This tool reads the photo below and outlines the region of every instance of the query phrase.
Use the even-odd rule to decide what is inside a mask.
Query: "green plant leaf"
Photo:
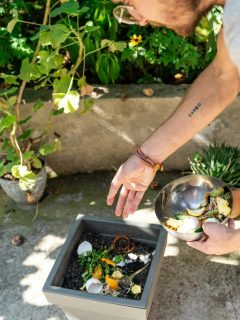
[[[80,78],[79,78],[77,82],[78,85],[80,89],[81,89],[89,84],[87,83],[86,78],[85,76],[84,76]]]
[[[23,140],[29,138],[32,133],[32,131],[33,130],[29,129],[25,131],[19,136],[18,137],[19,140]]]
[[[64,113],[72,113],[79,109],[80,96],[78,92],[76,91],[71,90],[70,92],[65,94],[63,93],[53,93],[53,95],[54,103],[57,105],[58,109],[64,109]]]
[[[21,66],[19,77],[22,80],[28,81],[32,80],[36,80],[41,77],[41,73],[37,65],[35,65],[30,63],[28,58],[27,58],[23,60]]]
[[[57,93],[67,93],[71,82],[71,77],[68,75],[64,76],[63,76],[59,79],[55,79],[53,83],[53,87],[54,91],[52,92]]]
[[[18,85],[19,83],[17,81],[17,76],[7,74],[3,73],[1,73],[0,76],[0,78],[4,79],[5,82],[9,84],[13,84]]]
[[[12,33],[13,30],[18,21],[18,18],[13,18],[7,25],[7,31],[10,33]]]
[[[81,101],[83,104],[83,111],[82,109],[81,114],[84,114],[88,112],[92,109],[93,106],[95,101],[93,100],[95,99],[84,99]]]
[[[98,59],[96,65],[96,69],[98,76],[102,83],[107,84],[109,84],[110,80],[108,69],[109,69],[109,65],[108,56],[105,54],[101,54]]]
[[[112,55],[110,58],[109,71],[110,76],[112,80],[112,82],[115,82],[119,76],[120,70],[120,66],[118,60],[116,56]]]
[[[11,87],[7,89],[0,90],[0,96],[4,96],[12,94],[16,92],[18,88],[16,87]]]
[[[77,11],[78,15],[81,15],[79,16],[83,15],[89,11],[89,7],[83,6],[85,7],[83,7]]]
[[[8,105],[7,101],[3,98],[0,98],[0,110],[6,111],[7,109],[8,111]]]
[[[53,143],[46,144],[41,147],[40,147],[39,151],[42,156],[47,156],[55,152],[61,148],[61,144],[60,140],[56,139],[55,139]]]
[[[79,3],[73,0],[69,0],[71,1],[64,2],[60,7],[55,9],[50,13],[50,17],[55,17],[60,14],[64,13],[70,15],[76,15],[79,8]]]
[[[64,60],[63,56],[55,52],[50,52],[45,50],[41,50],[38,55],[38,59],[39,65],[41,69],[41,73],[44,74],[48,75],[51,70],[56,69],[61,69],[61,68],[63,64]]]
[[[42,167],[42,163],[39,159],[35,157],[32,162],[32,166],[37,169],[41,169]]]
[[[20,121],[19,122],[20,125],[23,125],[27,123],[32,117],[31,115],[29,116],[24,119]]]
[[[71,32],[72,31],[68,29],[66,25],[62,24],[58,23],[60,24],[57,24],[49,26],[49,30],[40,32],[40,42],[42,46],[47,46],[49,45],[53,47],[53,48],[57,48],[62,43],[66,40]]]
[[[5,139],[1,147],[2,150],[4,151],[8,148],[10,143],[10,139],[6,138]]]
[[[117,51],[121,51],[120,52],[124,51],[125,48],[127,48],[127,43],[122,41],[120,42],[116,42],[111,40],[105,39],[104,38],[101,42],[101,47],[103,47],[108,46],[110,51],[113,53]]]
[[[64,109],[62,108],[60,109],[59,109],[51,111],[51,115],[55,116],[60,115],[64,113]]]
[[[17,100],[17,96],[14,96],[10,97],[7,101],[8,107],[10,108],[14,106],[16,104]]]
[[[44,105],[44,102],[41,100],[39,99],[34,103],[33,108],[34,112],[36,112],[41,109]]]
[[[32,172],[31,171],[29,172],[25,175],[19,179],[19,186],[21,190],[25,191],[30,190],[35,186],[36,180],[36,175]]]
[[[4,165],[4,162],[1,162],[0,165],[0,177],[4,176],[8,171],[6,165]]]
[[[13,115],[7,115],[7,116],[0,118],[0,134],[6,129],[10,128],[15,122],[16,124],[16,117]]]
[[[25,160],[29,160],[33,158],[34,156],[34,151],[27,151],[23,153],[23,159]]]
[[[14,166],[13,166],[12,170],[12,174],[15,178],[19,179],[19,178],[23,177],[29,173],[27,166],[20,165],[16,165]]]

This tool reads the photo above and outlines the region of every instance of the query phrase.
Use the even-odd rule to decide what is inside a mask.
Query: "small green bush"
[[[96,50],[96,53],[86,57],[86,74],[88,82],[94,83],[99,82],[104,84],[115,83],[150,83],[159,82],[172,83],[185,82],[190,84],[198,75],[214,58],[216,51],[216,38],[221,25],[222,8],[218,6],[213,8],[199,23],[193,36],[185,38],[178,36],[171,30],[164,28],[154,28],[147,26],[143,28],[135,25],[131,26],[119,25],[111,13],[115,5],[109,0],[78,0],[81,11],[80,25],[96,26],[96,31],[88,34],[84,39],[84,45],[87,53]],[[0,68],[2,72],[17,75],[23,59],[32,57],[37,38],[32,36],[38,31],[38,26],[43,16],[45,0],[30,1],[22,0],[3,0],[0,6],[0,18],[1,22],[0,35]],[[75,27],[74,17],[69,17],[70,21],[63,16],[59,15],[59,2],[55,0],[50,2],[54,12],[51,18],[51,23],[71,24]],[[112,52],[108,47],[100,52],[101,44],[104,39],[126,42],[125,50]],[[68,66],[69,69],[76,61],[78,54],[78,46],[66,39],[65,50],[70,56]],[[7,32],[7,23],[16,16],[18,12],[18,20],[32,22],[28,24],[17,23],[12,33]],[[141,41],[135,43],[130,39],[134,36],[141,37]],[[180,74],[180,80],[174,77]]]
[[[194,174],[198,174],[212,176],[220,179],[230,186],[233,187],[240,187],[240,148],[227,145],[225,143],[219,144],[215,143],[208,148],[200,152],[195,153],[191,160],[189,160],[191,169]]]

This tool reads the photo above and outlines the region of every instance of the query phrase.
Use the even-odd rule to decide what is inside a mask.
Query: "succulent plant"
[[[219,144],[215,143],[202,151],[203,152],[198,152],[193,155],[192,159],[189,159],[191,169],[194,174],[206,175],[218,178],[225,182],[228,185],[232,187],[240,187],[240,148],[227,145],[225,143]]]

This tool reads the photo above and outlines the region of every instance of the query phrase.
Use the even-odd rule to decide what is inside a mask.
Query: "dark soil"
[[[105,248],[109,248],[113,243],[114,238],[112,237],[104,236],[85,230],[82,235],[81,239],[74,249],[72,256],[70,260],[62,281],[61,287],[69,289],[78,290],[84,285],[83,280],[81,275],[84,271],[80,265],[78,260],[77,249],[78,245],[84,240],[88,241],[92,244],[95,249]],[[156,247],[151,247],[143,242],[133,241],[131,239],[131,244],[134,244],[134,249],[130,252],[138,255],[143,254],[151,254],[149,267],[134,278],[134,283],[140,285],[143,291],[150,266],[155,248]],[[123,267],[119,268],[124,275],[130,275],[138,270],[144,266],[144,264],[139,258],[132,263],[130,263]],[[131,292],[127,292],[124,290],[119,290],[119,295],[117,296],[122,298],[139,300],[141,299],[142,294],[134,296]],[[111,250],[111,255],[114,256],[119,254],[115,250]]]

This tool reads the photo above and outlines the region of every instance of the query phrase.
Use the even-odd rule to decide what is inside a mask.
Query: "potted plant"
[[[140,222],[127,222],[114,218],[95,217],[79,215],[72,227],[43,288],[43,291],[49,302],[56,304],[62,308],[69,320],[103,319],[108,320],[112,319],[121,320],[127,319],[138,320],[146,320],[150,309],[160,270],[163,255],[166,243],[166,233],[160,225],[151,224]],[[84,258],[83,254],[84,236],[85,231],[96,233],[97,243],[102,241],[101,236],[108,239],[116,239],[116,235],[124,235],[121,237],[133,239],[136,242],[140,243],[142,247],[151,246],[154,253],[148,270],[144,288],[142,292],[141,299],[136,299],[135,296],[130,297],[112,294],[106,294],[106,291],[83,290],[84,286],[78,287],[78,281],[81,277],[76,269],[77,260],[74,268],[68,269],[77,251],[80,255],[79,260],[80,265]],[[91,262],[92,257],[106,254],[106,250],[102,251],[96,250],[93,255],[84,256],[86,260]],[[96,279],[96,268],[92,268],[90,272],[95,280],[93,288],[98,289],[97,285],[100,281]],[[66,276],[74,282],[72,288],[66,286],[65,283]],[[113,278],[112,271],[108,268],[109,271],[106,279]],[[84,273],[85,278],[89,272],[89,267]],[[104,258],[104,263],[111,260]],[[89,248],[89,244],[84,246]],[[136,290],[132,292],[136,295]]]
[[[85,72],[85,60],[93,52],[87,51],[84,42],[89,35],[98,31],[99,27],[94,26],[89,23],[81,25],[81,15],[89,9],[87,6],[81,7],[77,1],[73,0],[56,2],[52,4],[50,0],[45,1],[45,10],[42,24],[20,20],[17,10],[12,11],[13,18],[8,24],[7,28],[10,33],[19,22],[37,26],[38,32],[34,34],[31,40],[37,42],[31,61],[27,58],[23,59],[21,65],[20,72],[17,76],[12,72],[0,74],[3,88],[0,92],[0,133],[2,145],[0,168],[0,185],[13,200],[22,204],[30,204],[38,202],[43,194],[46,183],[46,157],[50,154],[57,151],[61,146],[59,136],[56,132],[52,133],[50,129],[55,117],[65,113],[79,112],[81,115],[90,110],[94,102],[94,88],[86,83]],[[52,102],[50,112],[46,109],[46,125],[41,132],[35,132],[31,125],[31,120],[44,105],[41,100],[37,100],[29,114],[22,112],[21,104],[23,100],[24,91],[27,86],[34,87],[34,89],[46,88],[52,91]],[[125,49],[126,43],[103,39],[98,49],[93,50],[94,53],[103,49],[109,48],[109,53]],[[72,58],[67,50],[68,45],[75,46],[76,53],[73,63]],[[110,68],[118,70],[118,64],[112,60]]]
[[[224,143],[219,144],[215,143],[200,152],[196,152],[190,160],[189,159],[191,169],[194,174],[206,175],[218,178],[225,182],[230,188],[235,188],[240,186],[240,151],[239,147],[230,146]]]

